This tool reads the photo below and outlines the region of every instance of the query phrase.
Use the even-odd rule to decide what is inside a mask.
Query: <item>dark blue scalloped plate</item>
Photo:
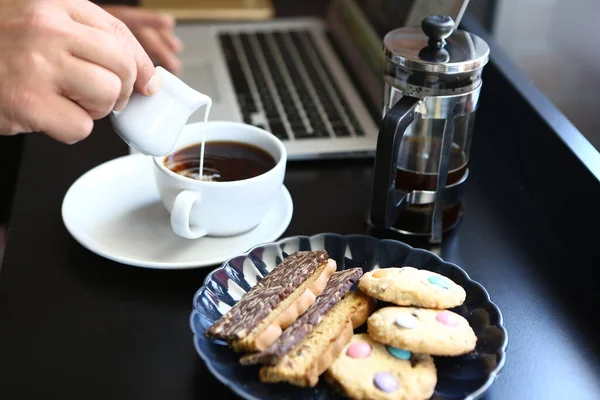
[[[211,372],[235,393],[246,399],[293,400],[340,398],[322,378],[316,387],[304,389],[285,384],[265,384],[258,380],[258,366],[242,366],[237,362],[241,354],[231,351],[223,342],[208,340],[203,333],[253,286],[286,257],[296,251],[325,249],[338,264],[338,269],[360,266],[366,271],[394,266],[411,266],[436,272],[448,277],[465,289],[467,296],[462,306],[451,309],[467,319],[478,337],[476,350],[469,354],[457,357],[434,357],[439,379],[432,400],[466,399],[471,400],[481,398],[494,381],[506,360],[507,335],[500,310],[490,299],[487,292],[482,285],[472,280],[464,270],[454,264],[446,262],[431,252],[414,248],[402,242],[391,240],[382,240],[366,235],[343,235],[324,233],[313,236],[300,236],[285,238],[276,242],[259,245],[240,255],[230,258],[206,277],[204,285],[195,293],[190,321],[195,347]]]

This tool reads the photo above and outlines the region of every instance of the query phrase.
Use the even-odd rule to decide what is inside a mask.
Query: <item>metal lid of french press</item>
[[[384,38],[384,49],[387,59],[393,63],[411,70],[448,74],[466,73],[480,69],[487,63],[489,56],[489,46],[484,40],[477,36],[468,32],[454,29],[455,25],[453,19],[448,16],[431,15],[422,20],[421,28],[415,27],[402,27],[389,32]]]

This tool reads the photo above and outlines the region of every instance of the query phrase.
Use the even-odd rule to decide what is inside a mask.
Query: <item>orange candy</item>
[[[379,269],[381,270],[377,270],[373,273],[373,277],[376,278],[380,278],[385,277],[388,273],[388,271]]]

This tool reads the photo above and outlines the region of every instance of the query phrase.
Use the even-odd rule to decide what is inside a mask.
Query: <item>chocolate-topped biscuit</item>
[[[268,383],[285,382],[302,387],[313,387],[318,383],[320,375],[330,366],[339,355],[341,350],[352,337],[353,329],[365,323],[374,308],[374,300],[357,291],[349,290],[363,272],[359,267],[354,269],[335,273],[330,280],[326,289],[313,305],[266,350],[261,353],[244,357],[240,362],[247,364],[258,362],[264,364],[259,371],[259,380]]]
[[[206,336],[226,340],[235,351],[260,351],[268,347],[280,334],[287,327],[313,303],[316,297],[323,291],[329,278],[337,268],[335,261],[328,258],[327,252],[323,250],[317,251],[301,251],[291,254],[250,290],[224,315],[213,324],[206,332]]]
[[[265,350],[259,353],[249,355],[241,358],[240,362],[245,365],[260,363],[267,365],[273,365],[300,342],[316,325],[320,323],[324,315],[328,313],[340,300],[348,291],[353,284],[357,281],[362,274],[362,269],[358,268],[354,268],[346,270],[335,272],[329,280],[322,294],[318,296],[316,300],[293,324],[289,326],[275,342]]]

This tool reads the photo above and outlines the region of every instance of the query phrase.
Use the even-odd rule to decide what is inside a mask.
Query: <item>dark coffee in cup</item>
[[[252,178],[262,174],[275,167],[276,161],[272,155],[260,148],[250,144],[231,141],[207,141],[205,144],[203,170],[203,178],[199,173],[200,165],[201,143],[194,144],[181,149],[165,157],[164,162],[165,167],[178,174],[189,178],[223,182],[234,181]]]

